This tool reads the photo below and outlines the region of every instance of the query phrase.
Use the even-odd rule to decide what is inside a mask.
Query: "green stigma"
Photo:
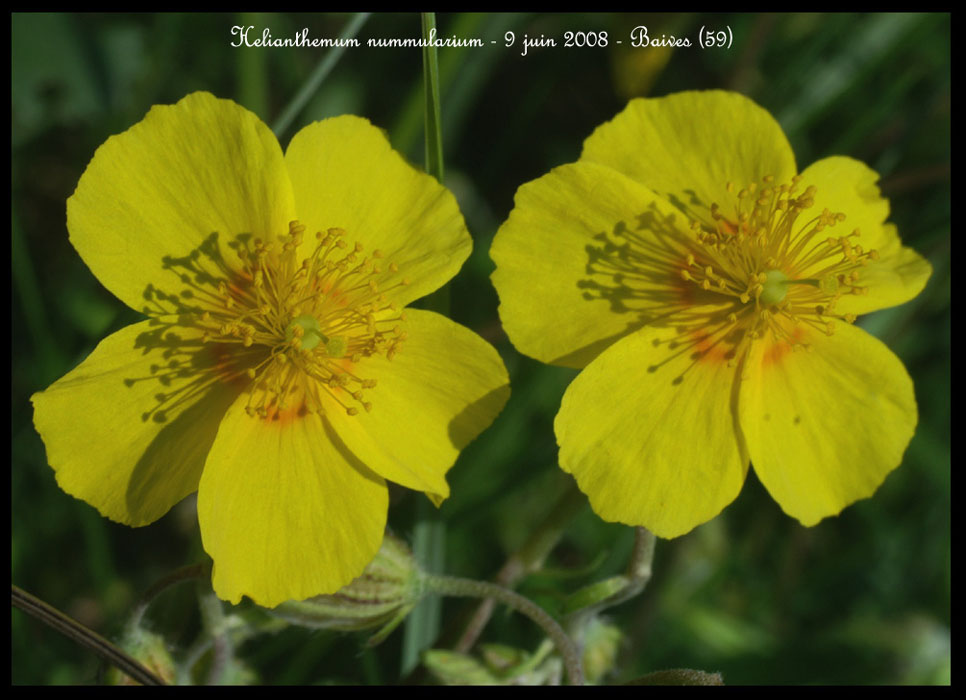
[[[789,277],[779,270],[769,270],[766,274],[766,278],[762,285],[762,290],[759,299],[760,303],[770,306],[779,303],[784,300],[787,292]]]
[[[301,349],[308,350],[314,349],[318,345],[320,341],[327,340],[322,333],[317,320],[312,315],[302,315],[293,319],[286,328],[286,340],[290,341],[298,335],[301,337]],[[295,330],[297,327],[302,329],[301,332]]]
[[[324,343],[325,352],[329,357],[338,358],[345,356],[348,346],[348,338],[341,336],[326,337],[322,332],[317,320],[312,315],[302,315],[292,320],[286,328],[286,340],[290,341],[298,335],[300,339],[300,348],[304,350],[311,350],[317,347],[320,343]],[[302,331],[295,331],[298,327]]]

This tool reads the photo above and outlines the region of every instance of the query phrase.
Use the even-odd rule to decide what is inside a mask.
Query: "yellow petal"
[[[864,251],[876,250],[879,258],[860,270],[858,285],[869,290],[864,295],[845,295],[836,304],[836,312],[860,314],[901,304],[913,298],[921,292],[931,274],[931,265],[913,250],[902,245],[894,225],[885,223],[889,213],[889,201],[882,198],[877,183],[879,175],[858,160],[837,156],[821,160],[808,167],[802,174],[801,189],[812,185],[817,188],[813,206],[807,213],[818,213],[825,209],[846,214],[845,220],[822,232],[822,238],[847,236],[858,228],[860,235],[849,239],[853,245],[860,245]]]
[[[144,119],[122,134],[109,138],[96,152],[66,206],[70,240],[97,278],[126,304],[141,312],[145,306],[143,294],[149,283],[165,291],[178,291],[178,276],[164,265],[166,257],[181,257],[198,250],[206,239],[215,233],[224,261],[201,255],[197,263],[219,278],[225,277],[224,268],[237,269],[236,260],[226,246],[237,235],[247,233],[262,237],[285,234],[294,215],[294,204],[281,150],[273,134],[255,115],[236,104],[199,91],[187,96],[173,106],[154,106]]]
[[[667,305],[677,300],[669,285],[680,282],[679,268],[686,252],[677,250],[677,228],[687,231],[688,223],[682,214],[646,188],[611,169],[591,163],[581,162],[560,167],[518,189],[512,212],[495,237],[490,253],[497,266],[491,278],[500,298],[499,314],[510,339],[519,351],[544,362],[582,368],[613,342],[667,311]]]
[[[800,324],[793,329],[799,341],[810,345],[812,350],[792,352],[788,343],[762,340],[754,345],[748,361],[749,379],[742,385],[739,402],[741,422],[755,471],[764,485],[785,512],[809,526],[830,515],[835,515],[854,501],[871,496],[892,469],[898,467],[918,421],[912,383],[900,360],[881,342],[864,331],[844,323],[837,323],[832,337]]]
[[[384,134],[365,119],[352,116],[342,116],[311,124],[297,133],[287,148],[285,159],[289,170],[301,221],[311,233],[332,228],[345,229],[349,243],[362,243],[365,254],[377,248],[383,253],[386,269],[391,262],[399,266],[398,275],[386,275],[386,286],[407,277],[412,284],[392,291],[392,298],[404,305],[437,289],[454,276],[471,252],[472,243],[455,199],[452,194],[432,177],[413,168],[392,148]]]
[[[205,465],[198,496],[198,512],[204,548],[214,560],[213,587],[218,596],[237,604],[244,594],[263,607],[272,607],[285,601],[334,592],[360,574],[378,550],[383,536],[389,497],[385,482],[356,460],[316,414],[297,420],[265,420],[248,416],[244,409],[248,397],[244,394],[227,412]]]
[[[165,514],[174,504],[197,489],[204,461],[225,411],[240,391],[219,378],[220,359],[213,346],[201,344],[199,331],[171,325],[175,318],[147,320],[124,328],[103,340],[85,361],[47,389],[33,396],[35,426],[45,442],[49,464],[54,468],[59,486],[66,492],[93,505],[104,517],[133,526],[147,525]]]
[[[732,201],[733,195],[726,195],[725,185],[731,181],[737,190],[770,174],[779,183],[789,180],[796,172],[794,155],[780,126],[768,112],[738,93],[719,91],[687,91],[660,98],[636,98],[612,120],[600,126],[585,142],[581,159],[601,163],[617,170],[665,196],[694,218],[705,220],[708,209],[714,201],[723,206]]]
[[[454,463],[461,449],[492,423],[510,396],[509,379],[501,358],[492,346],[470,330],[438,314],[416,309],[406,309],[405,331],[407,335],[400,351],[390,361],[381,355],[363,358],[355,369],[361,377],[377,379],[376,387],[366,390],[366,399],[372,403],[371,411],[352,416],[338,410],[326,411],[326,417],[350,450],[365,464],[384,478],[412,489],[427,492],[437,505],[450,493],[444,475]]]
[[[709,352],[699,355],[701,342],[668,343],[678,337],[672,329],[645,327],[614,344],[583,370],[566,391],[555,424],[561,467],[574,475],[581,490],[587,494],[596,513],[605,520],[645,526],[660,537],[676,537],[713,518],[737,496],[747,472],[748,461],[737,426],[735,401],[737,373],[720,354]]]

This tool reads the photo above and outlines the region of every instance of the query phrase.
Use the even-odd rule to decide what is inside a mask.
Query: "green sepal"
[[[412,610],[414,606],[408,606],[403,608],[378,631],[367,640],[366,646],[372,648],[382,643],[406,618]]]

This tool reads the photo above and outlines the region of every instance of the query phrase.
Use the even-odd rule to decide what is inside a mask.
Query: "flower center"
[[[322,333],[317,320],[312,315],[302,315],[292,320],[286,328],[286,340],[291,341],[296,337],[300,338],[300,349],[306,350],[310,350],[316,347],[320,341],[329,341]]]
[[[836,302],[846,294],[865,294],[869,290],[860,284],[862,268],[879,257],[875,250],[866,251],[854,241],[861,236],[857,228],[847,235],[829,236],[830,232],[846,220],[846,214],[825,209],[808,219],[804,213],[813,208],[817,189],[812,185],[797,195],[800,176],[793,177],[790,183],[775,187],[772,176],[737,191],[730,182],[725,189],[736,196],[727,211],[717,203],[710,205],[707,219],[691,221],[692,236],[686,241],[686,251],[679,267],[680,278],[700,288],[702,303],[724,306],[724,326],[741,328],[742,343],[769,333],[798,347],[803,346],[796,334],[788,332],[797,324],[805,323],[830,335],[834,332],[833,318],[853,323],[855,315],[835,313]]]
[[[763,305],[770,306],[777,304],[784,300],[787,293],[788,282],[789,278],[781,270],[773,269],[765,273],[765,277],[762,283],[762,289],[758,299]]]
[[[358,369],[367,357],[382,355],[389,359],[398,352],[406,335],[399,324],[405,316],[385,293],[409,282],[403,278],[384,288],[386,278],[397,278],[398,267],[391,263],[384,269],[378,249],[364,257],[362,244],[348,245],[342,228],[316,233],[317,245],[311,254],[299,262],[297,255],[305,228],[294,220],[287,235],[268,242],[257,239],[236,246],[243,265],[237,283],[220,282],[216,303],[200,315],[198,323],[205,331],[205,341],[238,346],[232,366],[245,367],[233,376],[245,375],[250,382],[247,413],[273,420],[285,412],[318,413],[336,404],[349,415],[373,408],[366,392],[378,383],[375,377],[362,376]]]

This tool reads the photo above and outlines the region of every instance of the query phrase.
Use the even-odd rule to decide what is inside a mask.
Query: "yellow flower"
[[[408,166],[378,129],[362,118],[345,116],[314,123],[295,135],[284,155],[273,133],[253,114],[232,102],[195,92],[173,106],[154,106],[143,121],[100,146],[66,206],[70,241],[99,280],[122,301],[149,317],[106,338],[82,364],[34,398],[35,421],[60,486],[113,520],[138,527],[155,521],[185,496],[197,490],[202,544],[214,560],[213,587],[219,596],[237,603],[243,594],[266,606],[334,591],[358,576],[380,547],[387,515],[387,480],[427,493],[437,504],[449,495],[445,475],[462,448],[492,422],[509,395],[507,374],[495,349],[472,332],[433,312],[401,308],[441,286],[456,273],[471,251],[471,241],[453,196],[434,179]]]
[[[519,188],[513,211],[496,236],[491,252],[502,321],[517,349],[541,361],[584,369],[566,390],[555,424],[562,468],[573,475],[602,519],[644,526],[663,537],[679,536],[715,516],[737,496],[751,462],[760,480],[785,512],[809,526],[872,494],[901,459],[918,419],[912,383],[900,361],[880,341],[852,325],[857,315],[908,301],[921,291],[931,271],[928,262],[901,244],[876,184],[877,173],[847,157],[826,157],[797,175],[793,152],[776,120],[747,98],[727,92],[687,92],[657,99],[638,99],[587,138],[580,159]]]

